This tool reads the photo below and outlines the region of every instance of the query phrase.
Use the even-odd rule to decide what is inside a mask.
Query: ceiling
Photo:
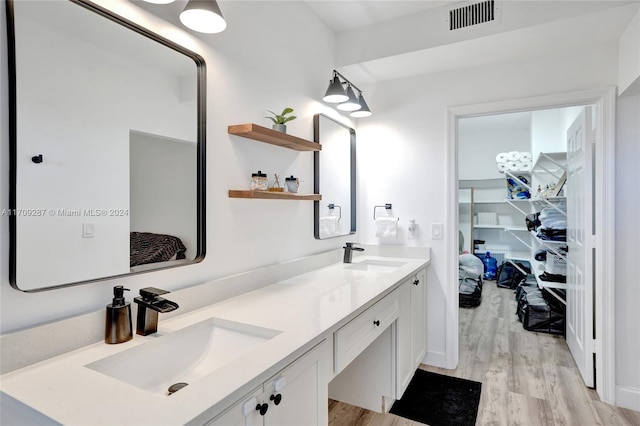
[[[461,3],[461,1],[420,0],[371,0],[367,1],[355,0],[338,1],[334,0],[305,0],[305,2],[326,25],[336,32],[341,32],[412,14],[435,8]]]
[[[279,7],[286,7],[287,1],[301,1],[337,35],[335,68],[363,87],[384,81],[508,61],[512,61],[569,50],[618,39],[640,6],[639,0],[495,0],[501,16],[491,25],[449,32],[446,22],[449,8],[476,3],[475,0],[450,1],[440,0],[286,0],[273,2]],[[128,0],[179,27],[178,17],[187,0],[178,0],[173,4],[157,6],[140,0]],[[235,0],[218,0],[222,10],[231,9]],[[216,41],[217,35],[198,35],[205,40]]]
[[[382,1],[347,1],[354,10],[368,11],[362,21],[344,22],[345,18],[333,18],[332,1],[309,1],[310,7],[324,20],[338,19],[337,23],[329,25],[347,29],[337,32],[336,66],[338,70],[364,85],[390,80],[477,66],[523,59],[576,49],[618,39],[640,6],[639,1],[597,0],[588,1],[574,0],[554,1],[496,0],[499,15],[495,22],[450,32],[446,24],[449,9],[474,2],[437,2],[415,0],[394,2]],[[411,15],[389,16],[412,9]],[[394,9],[396,3],[407,6]],[[389,17],[384,19],[385,9]]]

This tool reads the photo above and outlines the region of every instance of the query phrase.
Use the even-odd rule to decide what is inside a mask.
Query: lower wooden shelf
[[[257,199],[271,199],[294,200],[316,200],[318,201],[322,199],[322,194],[297,194],[286,192],[259,191],[255,190],[229,190],[229,197],[232,198]]]

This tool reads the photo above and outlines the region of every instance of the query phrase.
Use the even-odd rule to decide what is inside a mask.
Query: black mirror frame
[[[315,239],[328,239],[342,237],[356,233],[356,215],[357,217],[356,207],[356,133],[354,129],[324,114],[315,114],[313,118],[314,138],[314,142],[321,144],[320,137],[320,117],[326,118],[347,129],[350,134],[350,222],[351,226],[348,234],[343,234],[330,237],[320,238],[320,201],[314,201],[314,235]],[[320,181],[320,171],[321,151],[314,151],[314,194],[321,194]]]
[[[87,0],[67,0],[78,5],[186,56],[194,61],[197,69],[197,173],[197,201],[196,214],[197,234],[196,255],[193,261],[180,265],[161,267],[145,271],[140,271],[94,279],[28,290],[20,289],[16,281],[17,264],[16,251],[16,215],[9,215],[9,276],[10,284],[14,289],[29,293],[39,292],[108,280],[194,264],[202,261],[206,253],[206,120],[206,66],[204,58],[178,44]],[[6,9],[8,66],[9,152],[10,156],[9,167],[10,186],[9,197],[9,211],[16,211],[17,187],[17,114],[15,26],[14,0],[5,0]]]

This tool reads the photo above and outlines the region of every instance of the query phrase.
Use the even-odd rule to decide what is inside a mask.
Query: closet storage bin
[[[529,262],[525,261],[520,261],[512,263],[508,262],[503,262],[498,268],[496,280],[496,286],[503,288],[515,289],[525,277],[525,275],[521,270],[527,273],[531,273],[531,268]]]
[[[535,283],[535,277],[528,276],[521,283],[516,290],[516,299],[518,303],[516,314],[522,323],[525,330],[553,334],[565,335],[566,331],[565,326],[565,318],[566,310],[563,304],[557,300],[545,290],[538,288]],[[556,290],[562,292],[562,290]]]

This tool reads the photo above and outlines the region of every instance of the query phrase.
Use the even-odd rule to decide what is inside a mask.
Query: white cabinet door
[[[328,421],[328,367],[330,363],[329,344],[325,341],[265,384],[263,400],[269,405],[268,411],[264,416],[264,426],[270,426],[326,425]]]
[[[413,317],[412,312],[412,286],[413,279],[409,279],[402,284],[399,289],[400,305],[400,313],[398,321],[397,346],[397,366],[398,370],[397,377],[397,388],[396,393],[398,398],[401,397],[409,382],[413,376],[414,372],[412,357],[412,321]]]
[[[303,425],[308,426],[328,424],[328,373],[331,362],[330,345],[324,341],[291,364],[256,390],[235,404],[208,425],[213,426],[298,426]]]
[[[398,368],[397,394],[399,398],[408,385],[414,374],[416,369],[422,361],[426,352],[426,270],[422,269],[414,276],[403,283],[400,287],[400,315],[398,323],[398,338],[397,342],[398,354],[397,358]]]
[[[411,314],[412,318],[411,323],[411,356],[413,369],[417,368],[423,360],[426,353],[427,342],[426,337],[426,269],[422,269],[418,273],[415,278],[411,283]]]
[[[263,419],[256,407],[263,393],[262,385],[260,388],[244,398],[233,406],[223,414],[207,425],[212,426],[263,426]]]

